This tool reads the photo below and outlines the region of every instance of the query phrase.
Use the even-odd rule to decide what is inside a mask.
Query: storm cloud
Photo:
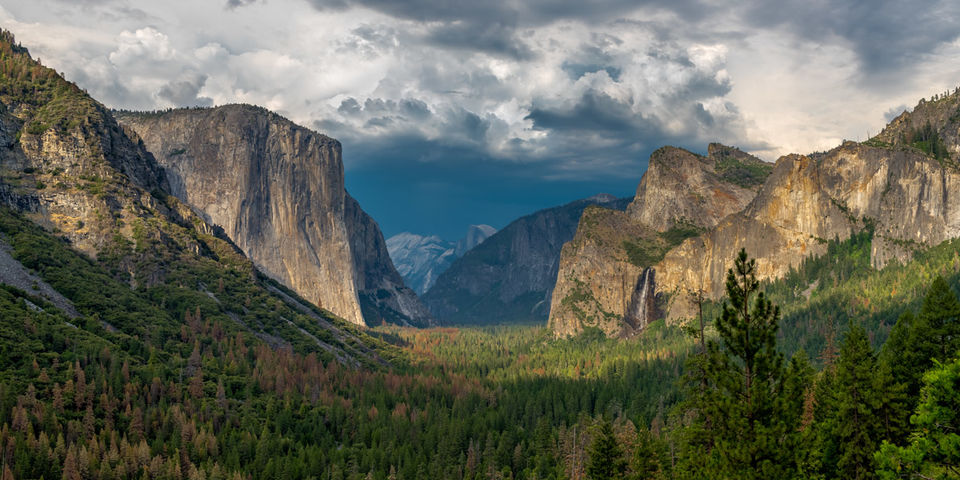
[[[846,2],[750,0],[733,4],[711,0],[593,1],[511,0],[222,0],[213,2],[124,0],[36,0],[29,2],[0,1],[0,23],[42,59],[111,107],[141,109],[245,103],[262,105],[343,141],[348,185],[387,227],[434,233],[456,232],[469,223],[501,224],[513,216],[603,190],[619,195],[632,193],[652,151],[667,143],[701,151],[713,140],[736,145],[770,160],[787,153],[817,151],[879,130],[885,121],[921,97],[953,87],[960,76],[960,6],[945,0]],[[417,224],[391,226],[405,208]],[[462,198],[439,207],[428,203],[438,195]],[[499,212],[495,218],[469,217],[463,212]],[[496,192],[498,199],[482,198],[485,192]],[[474,194],[453,195],[458,188]]]

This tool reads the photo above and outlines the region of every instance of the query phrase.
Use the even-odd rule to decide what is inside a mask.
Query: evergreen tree
[[[835,404],[833,409],[832,438],[837,444],[837,457],[836,474],[839,478],[852,479],[865,479],[874,478],[873,454],[877,448],[882,427],[877,412],[881,403],[880,392],[875,391],[874,375],[876,368],[876,360],[865,331],[861,326],[855,325],[847,334],[841,348],[837,371],[837,381],[833,398]]]
[[[779,311],[759,290],[759,283],[756,277],[756,263],[742,249],[727,275],[726,286],[728,298],[724,303],[721,316],[714,322],[720,340],[710,340],[707,345],[705,371],[706,385],[703,395],[691,402],[697,419],[691,423],[691,429],[709,432],[712,449],[697,453],[694,449],[685,449],[689,459],[699,464],[695,467],[683,466],[681,476],[695,478],[794,478],[797,474],[796,448],[799,442],[799,429],[803,397],[796,392],[805,390],[804,379],[790,379],[788,375],[799,375],[792,367],[788,373],[782,354],[776,348]]]
[[[894,440],[900,441],[908,428],[909,416],[915,402],[919,389],[919,376],[917,372],[924,371],[920,364],[920,356],[914,351],[911,337],[916,319],[912,311],[906,310],[899,317],[882,348],[880,355],[880,377],[878,381],[885,385],[880,388],[891,396],[893,401],[902,401],[903,406],[895,411],[887,412],[889,425],[888,437]]]
[[[657,441],[647,427],[641,427],[637,433],[636,445],[631,463],[631,480],[648,480],[654,478],[660,470],[660,449]]]
[[[944,279],[938,276],[931,285],[925,297],[919,313],[915,316],[908,310],[901,315],[893,328],[881,354],[882,360],[889,364],[894,380],[905,385],[906,394],[909,398],[918,399],[921,385],[921,374],[933,367],[933,360],[946,361],[960,349],[960,302]],[[912,410],[912,404],[907,411]]]
[[[601,480],[622,479],[626,471],[626,462],[623,457],[623,453],[612,427],[609,421],[604,420],[600,425],[598,435],[590,446],[586,472],[589,478],[593,480]]]
[[[911,336],[912,347],[920,356],[920,361],[924,371],[928,370],[933,364],[934,359],[943,362],[955,355],[960,348],[960,302],[944,279],[938,276],[932,284],[925,298]]]
[[[907,385],[900,382],[895,378],[892,365],[882,359],[878,362],[876,373],[874,377],[874,390],[881,400],[875,413],[880,424],[880,429],[881,438],[898,443],[904,440],[909,431],[909,424],[910,400],[906,392]]]
[[[960,478],[960,358],[944,365],[936,361],[936,367],[923,376],[924,385],[920,402],[911,420],[915,429],[908,446],[902,448],[885,441],[875,456],[878,466],[879,477],[884,480],[904,478],[931,479],[943,480]]]

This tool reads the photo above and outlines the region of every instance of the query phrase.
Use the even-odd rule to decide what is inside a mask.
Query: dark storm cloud
[[[688,101],[713,97],[722,97],[730,93],[732,88],[729,79],[719,80],[712,73],[697,71],[686,83],[682,84],[672,96],[681,101]]]
[[[927,0],[905,1],[901,0],[841,1],[784,0],[775,2],[755,1],[744,12],[745,19],[753,26],[760,28],[785,27],[800,38],[829,43],[836,37],[847,41],[856,53],[864,73],[884,73],[912,64],[942,45],[960,37],[960,3],[953,0]]]
[[[691,20],[706,18],[719,9],[699,0],[655,0],[651,1],[619,0],[584,0],[576,2],[558,2],[554,0],[529,0],[518,2],[503,0],[493,0],[482,2],[471,0],[306,0],[320,10],[334,9],[339,10],[355,7],[369,8],[399,18],[417,21],[466,22],[483,24],[498,23],[506,25],[515,24],[520,27],[539,26],[558,20],[575,19],[582,21],[608,21],[641,8],[670,11]]]
[[[658,130],[654,123],[633,111],[629,104],[616,100],[604,93],[589,89],[572,108],[557,108],[533,106],[527,119],[532,120],[535,129],[553,131],[561,133],[593,132],[608,136],[615,137],[642,132],[649,133]]]
[[[572,80],[576,80],[587,74],[602,71],[606,72],[613,81],[619,81],[622,70],[618,67],[606,65],[599,63],[573,63],[566,61],[561,66],[562,70],[568,74]]]
[[[432,112],[427,104],[423,100],[406,98],[397,101],[378,98],[368,98],[361,104],[356,98],[350,97],[341,101],[337,111],[346,117],[373,116],[395,116],[408,120],[423,120],[431,116]]]
[[[732,19],[732,30],[756,29],[785,30],[803,39],[828,43],[841,39],[854,50],[864,73],[887,72],[912,63],[921,56],[960,37],[960,3],[952,0],[884,0],[837,2],[822,0],[790,0],[778,1],[754,0],[731,7],[701,0],[603,1],[559,2],[548,0],[478,2],[470,0],[306,0],[318,9],[370,8],[397,18],[423,22],[443,22],[428,35],[430,41],[455,47],[468,47],[491,52],[516,56],[525,54],[523,42],[518,39],[516,31],[566,19],[593,22],[617,21],[637,9],[675,14],[678,24],[692,30],[690,35],[712,37],[736,35],[729,29],[712,29],[718,18]],[[660,32],[673,36],[669,28],[659,25]]]
[[[532,53],[527,45],[515,35],[516,26],[497,22],[484,24],[457,21],[452,23],[445,23],[432,30],[427,37],[428,42],[435,45],[450,48],[476,50],[520,60],[531,57]]]
[[[188,78],[172,81],[161,87],[157,93],[158,97],[169,102],[175,107],[212,106],[214,101],[211,98],[200,96],[199,93],[207,79],[207,75],[193,75]]]
[[[570,53],[569,57],[561,66],[562,70],[568,74],[572,80],[576,80],[587,74],[601,71],[605,71],[613,81],[619,81],[622,72],[616,59],[607,51],[608,47],[621,45],[623,41],[615,36],[604,34],[592,34],[589,43],[584,43],[578,51]]]
[[[250,5],[257,2],[259,0],[227,0],[226,5],[226,9],[233,9]]]
[[[394,144],[410,144],[415,140],[419,142],[430,142],[434,149],[421,155],[420,159],[443,159],[435,152],[452,149],[474,149],[477,156],[486,156],[484,149],[488,133],[497,120],[491,116],[478,114],[461,107],[448,108],[434,113],[426,103],[418,99],[403,99],[399,101],[377,98],[369,98],[361,102],[354,98],[343,99],[337,110],[347,122],[326,119],[315,123],[315,128],[340,139],[355,139],[366,150],[389,152]],[[422,129],[426,125],[439,134],[438,139],[429,140]],[[363,158],[381,158],[383,155],[367,155]],[[358,129],[353,126],[359,122],[362,128]]]
[[[698,0],[657,0],[641,2],[626,0],[588,0],[576,2],[557,2],[553,0],[530,0],[519,2],[496,0],[481,2],[469,0],[306,0],[319,10],[342,10],[354,7],[370,8],[399,19],[433,23],[425,39],[430,44],[452,48],[475,50],[520,59],[529,57],[532,53],[520,37],[524,29],[542,26],[556,21],[573,19],[583,22],[604,22],[618,20],[623,16],[640,8],[672,12],[689,23],[708,17],[715,9]]]

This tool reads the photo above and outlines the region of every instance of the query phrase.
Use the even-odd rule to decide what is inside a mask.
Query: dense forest
[[[825,256],[812,259],[781,281],[760,284],[745,253],[732,261],[725,302],[707,307],[704,328],[683,329],[656,322],[635,340],[612,340],[593,330],[573,339],[556,339],[543,327],[419,330],[386,326],[372,331],[370,361],[353,365],[304,345],[276,346],[238,327],[207,295],[191,296],[172,286],[131,289],[26,219],[4,209],[0,227],[14,257],[71,298],[82,315],[74,319],[33,292],[0,286],[0,469],[3,479],[92,479],[301,478],[334,479],[495,478],[958,478],[960,395],[960,303],[955,295],[958,245],[953,241],[919,254],[913,262],[876,271],[860,267],[870,233],[832,244]],[[216,272],[225,281],[209,280],[219,296],[235,295],[265,321],[281,321],[284,306],[232,282],[230,270]],[[817,319],[834,327],[824,331]]]

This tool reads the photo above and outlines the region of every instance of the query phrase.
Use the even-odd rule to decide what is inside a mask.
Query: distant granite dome
[[[409,286],[421,295],[431,288],[439,276],[458,258],[471,249],[480,244],[489,236],[496,233],[496,229],[488,225],[471,225],[468,229],[466,236],[455,244],[444,240],[437,236],[422,236],[407,232],[400,233],[387,240],[387,247],[391,257],[399,272]]]
[[[457,243],[455,251],[456,257],[461,257],[468,251],[480,244],[489,237],[496,233],[498,231],[491,226],[483,224],[481,225],[470,225],[467,232],[466,236]]]

